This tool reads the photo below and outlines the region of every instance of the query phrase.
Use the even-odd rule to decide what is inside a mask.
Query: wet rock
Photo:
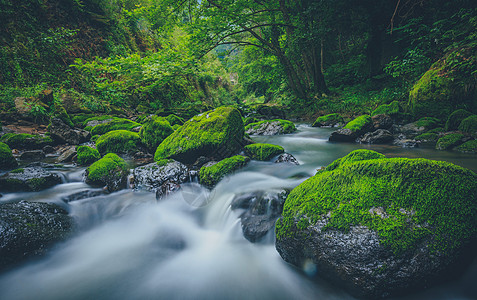
[[[67,143],[73,145],[77,145],[89,141],[91,134],[87,131],[79,129],[73,129],[68,125],[64,123],[61,119],[57,118],[52,118],[48,129],[52,138],[59,143]]]
[[[381,129],[390,130],[392,127],[394,123],[392,118],[388,115],[384,114],[380,114],[372,116],[372,120],[374,128],[377,130],[377,129]]]
[[[394,140],[393,144],[404,148],[410,148],[419,147],[420,141],[412,139],[407,139],[402,135],[398,135],[397,139]]]
[[[53,148],[51,145],[45,145],[47,146],[43,147],[43,149],[42,149],[45,154],[50,154],[55,152],[54,146]]]
[[[274,162],[277,163],[289,163],[297,165],[299,165],[299,163],[297,159],[292,155],[288,153],[284,153],[280,155],[279,155]]]
[[[332,132],[329,138],[329,141],[336,142],[353,142],[359,137],[359,133],[353,131],[349,129],[343,128],[342,129],[338,129],[337,131]]]
[[[32,150],[30,151],[26,151],[21,154],[19,158],[20,160],[27,161],[39,161],[45,159],[46,155],[45,154],[42,150]]]
[[[105,186],[109,192],[112,192],[120,190],[126,187],[129,170],[125,161],[114,153],[108,153],[102,158],[94,163],[86,169],[85,174],[85,182],[91,185],[100,187]]]
[[[373,131],[374,127],[371,117],[368,115],[362,115],[349,122],[345,127],[334,132],[329,136],[329,141],[336,142],[355,142],[357,138],[364,134],[368,132]]]
[[[67,203],[75,201],[77,201],[89,198],[101,196],[106,194],[106,190],[87,190],[83,191],[77,192],[67,196],[62,197],[61,200]]]
[[[48,171],[47,171],[40,167],[28,167],[24,168],[18,169],[9,172],[0,177],[0,191],[5,192],[23,192],[38,191],[46,189],[61,183],[62,182],[61,178],[58,174]]]
[[[359,139],[359,142],[363,143],[376,144],[386,144],[390,143],[394,140],[394,136],[392,135],[390,131],[382,129],[375,130],[377,131],[367,133]]]
[[[291,121],[285,120],[277,119],[275,120],[266,120],[255,123],[248,124],[245,128],[245,133],[252,135],[270,135],[287,134],[296,131],[295,125]]]
[[[70,146],[66,147],[61,150],[62,152],[60,156],[56,159],[56,162],[62,163],[67,162],[71,162],[73,158],[77,153],[76,148],[76,146]]]
[[[21,262],[31,257],[45,254],[56,243],[64,240],[73,232],[74,224],[72,218],[68,216],[68,212],[56,204],[23,201],[16,203],[8,203],[0,204],[0,269],[5,269]]]
[[[156,199],[158,200],[172,193],[177,191],[181,188],[180,184],[174,182],[168,181],[164,183],[156,190]]]

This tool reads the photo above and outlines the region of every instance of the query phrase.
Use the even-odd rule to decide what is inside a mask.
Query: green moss
[[[345,129],[349,129],[354,132],[358,132],[363,130],[367,127],[372,126],[373,123],[371,117],[368,115],[362,115],[349,122],[344,128]]]
[[[344,124],[344,120],[342,116],[336,113],[332,113],[334,114],[330,114],[323,116],[318,117],[313,124],[312,127],[329,126],[331,126],[340,123]]]
[[[98,151],[103,154],[108,153],[127,153],[137,151],[141,145],[140,138],[138,134],[130,131],[124,130],[115,130],[107,133],[98,138],[96,142],[96,146]]]
[[[172,129],[175,131],[183,126],[176,124],[172,126]]]
[[[6,143],[10,148],[29,149],[40,149],[47,145],[53,144],[53,140],[48,136],[44,136],[27,134],[23,133],[19,134],[11,133],[7,133],[0,138],[0,141]]]
[[[100,136],[101,135],[93,135],[90,139],[91,142],[96,142],[97,140]]]
[[[415,122],[416,126],[420,127],[424,127],[427,131],[428,130],[435,128],[441,124],[441,122],[439,119],[432,117],[424,117]]]
[[[256,160],[266,161],[269,160],[275,156],[284,153],[284,148],[280,146],[271,144],[260,143],[256,143],[254,144],[248,145],[244,147],[245,152],[253,159]]]
[[[462,140],[464,137],[464,135],[459,133],[454,133],[452,134],[448,134],[442,137],[437,141],[436,148],[438,150],[446,150],[454,147],[458,145],[462,142]]]
[[[233,154],[241,148],[241,144],[244,132],[242,118],[238,110],[232,107],[223,107],[203,113],[194,117],[188,121],[180,128],[166,138],[158,147],[154,157],[156,161],[163,158],[172,158],[183,162],[190,163],[194,162],[199,156],[206,156],[225,157]]]
[[[283,129],[280,133],[283,134],[287,134],[292,133],[297,130],[293,122],[287,120],[279,119],[274,119],[272,120],[265,120],[253,123],[248,124],[245,128],[245,132],[251,129],[256,129],[262,127],[264,124],[269,123],[276,122],[280,122],[281,125]]]
[[[462,144],[455,149],[459,151],[462,152],[473,153],[477,153],[477,140],[471,140]]]
[[[415,140],[424,141],[429,141],[433,142],[438,140],[438,134],[434,133],[427,132],[417,136],[414,138]]]
[[[471,171],[449,163],[420,159],[392,158],[383,158],[341,163],[335,170],[321,172],[302,183],[289,194],[284,206],[283,217],[277,222],[276,231],[277,239],[303,234],[293,225],[303,220],[310,226],[323,219],[327,219],[327,224],[322,230],[335,229],[346,232],[353,226],[362,225],[374,230],[380,236],[380,243],[388,247],[396,254],[418,247],[421,241],[427,240],[432,251],[443,253],[457,249],[475,237],[477,233],[477,175]],[[384,217],[374,213],[374,208],[380,208],[384,213]]]
[[[477,115],[473,115],[463,119],[458,128],[460,131],[474,135],[476,135],[477,133]]]
[[[182,126],[184,124],[185,120],[182,118],[181,118],[174,114],[171,114],[167,116],[166,119],[169,123],[171,126],[178,125]]]
[[[409,95],[409,105],[411,112],[415,118],[426,116],[431,116],[445,120],[455,108],[459,102],[460,97],[459,95],[463,92],[459,85],[460,80],[454,77],[453,73],[446,70],[445,60],[440,60],[431,67],[415,84],[412,88]]]
[[[84,121],[90,118],[96,117],[95,116],[94,114],[90,114],[80,113],[75,115],[71,118],[71,119],[75,126],[78,125],[82,125]]]
[[[445,131],[446,130],[442,127],[439,127],[432,129],[427,132],[429,133],[440,133]]]
[[[73,122],[64,107],[64,106],[59,103],[55,102],[54,107],[53,114],[52,112],[52,117],[55,117],[63,121],[63,122],[71,127],[72,127],[74,126]]]
[[[127,119],[119,118],[115,118],[109,122],[96,125],[91,130],[91,134],[94,135],[99,135],[104,134],[110,131],[117,130],[131,130],[134,128],[139,127],[142,125],[138,123]]]
[[[47,184],[47,179],[43,177],[39,178],[32,178],[28,180],[27,179],[27,184],[31,189],[33,191],[38,191],[44,189],[46,182]]]
[[[89,167],[87,169],[87,175],[88,181],[94,184],[103,184],[109,181],[113,177],[119,177],[123,174],[127,174],[128,170],[127,166],[124,160],[120,158],[120,157],[113,153],[109,153],[99,160],[95,162]]]
[[[17,167],[18,164],[14,157],[13,158],[12,152],[10,148],[7,144],[0,142],[0,169],[9,169]]]
[[[389,104],[385,104],[381,105],[375,110],[371,113],[371,116],[374,116],[380,114],[385,114],[390,116],[394,116],[398,115],[401,111],[398,101],[394,101]]]
[[[88,165],[100,159],[101,157],[98,151],[98,150],[95,149],[88,146],[78,146],[77,149],[77,161],[78,165]]]
[[[344,164],[359,161],[373,159],[380,159],[387,158],[382,154],[375,151],[363,149],[359,149],[351,152],[347,155],[334,161],[324,169],[327,171],[331,171],[334,170]]]
[[[23,168],[20,168],[10,171],[10,173],[15,174],[23,173],[24,171],[24,169]]]
[[[161,142],[168,136],[174,132],[173,128],[171,126],[168,121],[164,118],[156,116],[152,116],[146,120],[143,126],[139,132],[140,137],[142,142],[146,145],[151,152],[155,151]]]
[[[215,185],[223,178],[227,175],[244,166],[250,159],[241,155],[237,155],[232,157],[222,160],[216,164],[208,167],[205,166],[200,169],[199,178],[199,182],[204,185],[211,187]]]
[[[463,109],[459,109],[450,114],[446,122],[445,126],[445,130],[448,131],[457,130],[461,122],[468,117],[472,115],[473,114]]]
[[[248,117],[246,118],[245,118],[243,122],[244,122],[244,126],[246,126],[252,123],[256,123],[260,121],[260,119],[255,117]]]
[[[169,163],[174,162],[174,160],[172,159],[161,159],[156,162],[157,166],[161,167],[167,165]]]
[[[95,116],[88,118],[83,121],[83,127],[86,127],[89,122],[92,121],[102,121],[107,120],[115,118],[114,117],[110,115],[103,115],[101,116]]]

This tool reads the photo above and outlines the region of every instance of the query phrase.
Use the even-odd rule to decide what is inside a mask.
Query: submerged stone
[[[26,167],[24,168],[16,169],[9,172],[5,174],[0,177],[0,191],[5,192],[23,192],[38,191],[46,189],[54,186],[62,182],[61,177],[56,173],[44,170],[42,167]]]

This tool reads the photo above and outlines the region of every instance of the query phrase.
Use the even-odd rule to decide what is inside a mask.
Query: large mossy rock
[[[12,169],[18,166],[18,164],[16,160],[13,156],[12,152],[10,148],[7,144],[0,142],[0,170],[3,170]]]
[[[33,256],[44,255],[55,243],[63,241],[70,236],[74,228],[74,224],[73,220],[64,209],[55,204],[47,203],[22,201],[17,203],[0,203],[0,270],[10,267],[23,261]]]
[[[107,186],[108,191],[112,192],[117,191],[126,187],[127,177],[129,173],[129,170],[124,160],[115,154],[113,153],[109,153],[86,169],[85,177],[85,183],[95,186]]]
[[[95,126],[91,129],[91,135],[101,135],[114,130],[126,130],[130,131],[141,126],[143,126],[142,125],[136,122],[126,119],[122,118],[113,118],[113,119],[107,122],[99,124]]]
[[[140,135],[141,140],[147,147],[151,152],[154,152],[162,141],[175,131],[171,126],[169,122],[164,118],[156,116],[151,116],[150,118],[146,119],[145,123],[139,132],[139,137]]]
[[[30,150],[37,149],[41,149],[48,145],[52,145],[53,141],[50,136],[34,135],[23,133],[18,134],[12,133],[8,133],[0,137],[0,142],[7,144],[10,148],[15,149],[26,149]]]
[[[199,181],[200,183],[209,187],[213,187],[214,186],[227,175],[228,175],[246,165],[250,160],[250,158],[239,155],[237,155],[232,157],[224,159],[217,163],[210,165],[208,164],[202,167],[201,168],[199,174]]]
[[[455,150],[466,153],[477,153],[477,140],[471,140],[462,144],[455,149]]]
[[[464,135],[459,133],[453,133],[445,135],[438,140],[435,148],[438,150],[445,150],[450,149],[459,145],[463,143]]]
[[[157,148],[154,158],[157,161],[166,158],[171,158],[186,163],[192,163],[201,156],[220,158],[226,157],[236,153],[241,147],[244,134],[244,128],[242,118],[239,111],[232,107],[222,107],[211,111],[205,112],[192,118],[166,138]]]
[[[334,114],[330,114],[318,117],[312,125],[312,127],[331,127],[340,126],[340,125],[345,123],[343,117],[336,113],[332,113]]]
[[[245,152],[251,159],[263,161],[267,161],[280,154],[284,153],[284,148],[278,145],[269,144],[265,143],[254,143],[256,144],[251,144],[244,147]]]
[[[99,137],[96,141],[96,145],[97,149],[101,154],[110,153],[128,153],[135,152],[141,149],[142,144],[139,136],[137,133],[125,130],[114,130],[107,133]]]
[[[276,248],[284,260],[300,268],[305,265],[316,267],[321,275],[346,288],[355,295],[366,298],[387,297],[432,285],[460,262],[461,256],[477,238],[477,176],[474,172],[449,163],[421,159],[385,158],[368,150],[362,150],[358,155],[354,152],[334,163],[332,167],[321,171],[301,184],[291,192],[285,203],[282,218],[276,222]]]
[[[386,104],[381,105],[377,108],[371,113],[371,116],[382,114],[388,115],[394,118],[398,117],[402,110],[401,109],[398,101],[393,101],[392,103]]]
[[[89,165],[98,160],[101,158],[100,154],[98,150],[90,147],[88,146],[78,146],[76,150],[77,152],[77,164],[80,165]]]
[[[474,136],[477,136],[477,115],[473,115],[463,119],[458,128],[462,132],[470,134]]]
[[[270,135],[287,134],[292,133],[297,130],[293,122],[287,120],[277,119],[272,120],[266,120],[248,124],[245,128],[245,133],[252,135]]]
[[[56,173],[48,171],[40,167],[26,167],[13,170],[5,174],[0,177],[0,192],[34,192],[43,190],[54,186],[61,183],[62,181],[61,177]]]
[[[472,113],[467,111],[463,109],[459,109],[450,114],[446,122],[445,126],[445,130],[448,131],[457,130],[461,122],[468,117],[472,115]]]
[[[369,115],[362,115],[349,122],[344,128],[338,130],[333,132],[329,138],[329,141],[340,142],[353,142],[360,136],[370,131],[374,130],[374,127],[372,119]]]

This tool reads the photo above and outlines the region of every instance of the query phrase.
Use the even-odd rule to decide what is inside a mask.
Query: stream
[[[386,145],[339,144],[327,142],[332,129],[314,128],[299,124],[297,133],[283,136],[252,136],[255,141],[280,145],[299,160],[300,165],[253,161],[244,168],[223,180],[211,191],[195,183],[183,184],[181,190],[157,202],[154,193],[125,190],[106,195],[65,203],[62,198],[73,193],[92,188],[80,181],[84,168],[70,167],[64,171],[66,182],[42,192],[5,194],[0,201],[14,201],[21,200],[54,202],[66,208],[78,224],[78,232],[74,237],[58,245],[46,257],[28,262],[5,274],[0,275],[0,299],[248,299],[355,299],[338,287],[308,276],[285,263],[275,250],[273,233],[269,233],[262,242],[253,244],[243,237],[238,211],[231,211],[230,204],[235,195],[247,192],[292,189],[314,173],[320,168],[358,148],[372,149],[391,157],[424,158],[449,161],[477,172],[477,160],[475,155],[448,151],[438,151],[431,148],[404,148]],[[466,273],[453,281],[401,299],[477,299],[477,260],[473,260]],[[312,276],[321,270],[304,270]]]

